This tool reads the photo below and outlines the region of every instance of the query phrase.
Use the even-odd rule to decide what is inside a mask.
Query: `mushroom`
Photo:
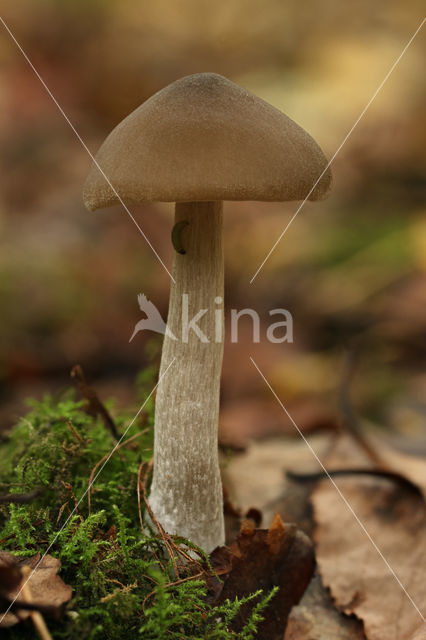
[[[218,457],[217,437],[221,370],[223,353],[224,295],[224,265],[222,239],[222,200],[284,201],[323,198],[330,187],[331,175],[322,151],[310,136],[282,112],[222,76],[211,73],[201,73],[179,79],[155,94],[124,119],[108,136],[99,150],[84,187],[84,202],[90,211],[118,203],[117,192],[125,203],[152,201],[175,202],[175,224],[172,235],[176,248],[166,334],[164,338],[155,411],[154,467],[150,501],[154,514],[167,532],[185,537],[208,552],[224,543],[223,499]],[[162,377],[173,360],[173,367]],[[111,182],[106,181],[98,165]]]

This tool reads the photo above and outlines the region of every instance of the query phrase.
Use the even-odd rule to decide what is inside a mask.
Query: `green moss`
[[[145,411],[127,431],[124,440],[141,433],[128,445],[115,452],[104,466],[97,466],[98,475],[91,491],[91,507],[89,512],[87,488],[91,472],[103,457],[113,449],[115,442],[102,422],[86,414],[72,392],[67,391],[58,398],[48,396],[41,402],[32,402],[32,411],[20,420],[0,449],[1,460],[0,481],[10,491],[24,493],[41,486],[41,495],[27,505],[0,505],[0,548],[21,557],[48,552],[61,560],[61,578],[73,587],[73,596],[61,621],[47,620],[54,638],[103,640],[140,637],[146,639],[254,639],[262,611],[272,595],[253,594],[248,600],[253,601],[251,618],[239,632],[230,629],[231,622],[247,598],[215,607],[206,601],[206,583],[202,580],[177,581],[173,565],[166,555],[162,539],[147,530],[144,534],[140,526],[136,487],[139,464],[151,458],[153,441],[153,404],[149,400]],[[22,623],[1,633],[6,640],[34,638],[34,630],[30,623]],[[138,382],[142,396],[144,388],[152,388],[152,370],[142,373]],[[123,434],[133,416],[116,416],[117,429]],[[191,566],[187,563],[180,571],[179,578],[191,578]],[[189,541],[177,541],[184,548],[188,547]]]

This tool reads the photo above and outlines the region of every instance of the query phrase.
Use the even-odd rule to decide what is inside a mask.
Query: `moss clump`
[[[0,484],[9,491],[25,493],[37,487],[41,488],[40,496],[28,504],[0,505],[0,549],[18,556],[31,556],[48,551],[62,561],[61,578],[73,588],[73,597],[62,620],[47,622],[54,638],[102,640],[141,637],[145,640],[212,639],[254,639],[262,611],[273,594],[264,596],[259,592],[247,598],[217,606],[209,605],[206,598],[207,588],[204,580],[191,578],[191,563],[184,565],[177,581],[174,564],[166,553],[162,538],[148,531],[143,534],[140,524],[144,509],[139,512],[137,496],[138,472],[141,462],[151,460],[153,439],[153,405],[148,401],[144,412],[127,431],[123,441],[132,438],[128,445],[119,447],[102,469],[101,459],[107,456],[116,443],[102,422],[84,413],[83,402],[76,401],[73,392],[66,392],[59,398],[46,397],[42,402],[32,402],[32,411],[19,422],[0,448]],[[30,624],[22,623],[1,632],[5,639],[34,638],[34,630]],[[246,601],[253,601],[251,616],[244,628],[237,631],[231,629],[231,622]],[[120,433],[124,433],[132,417],[121,415],[115,419]],[[91,472],[97,478],[91,491],[89,512],[87,489]],[[143,385],[147,382],[145,373],[138,381]],[[182,542],[181,549],[186,549],[189,543]]]

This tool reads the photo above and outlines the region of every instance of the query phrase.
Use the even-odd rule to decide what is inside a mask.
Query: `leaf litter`
[[[315,532],[316,558],[324,584],[328,587],[337,607],[347,615],[354,614],[362,620],[368,640],[424,640],[426,636],[426,625],[423,618],[426,602],[425,560],[426,556],[426,512],[424,499],[400,484],[381,477],[355,477],[347,476],[334,480],[403,586],[401,586],[362,528],[328,479],[324,479],[312,493],[312,501],[316,525]],[[341,437],[325,461],[327,469],[365,465],[366,459],[350,438]],[[399,467],[422,488],[426,486],[426,462],[382,449],[381,456],[391,465],[398,461]]]
[[[12,554],[5,552],[0,552],[0,593],[4,604],[10,604],[16,599],[11,611],[6,614],[0,625],[4,627],[10,627],[27,618],[31,615],[31,609],[58,615],[62,605],[71,599],[72,591],[71,586],[66,584],[58,574],[61,564],[60,560],[48,554],[41,558],[39,553],[31,557],[18,560]],[[25,596],[23,587],[24,583],[28,583],[31,594],[31,601]],[[30,609],[26,608],[29,603],[33,605]]]

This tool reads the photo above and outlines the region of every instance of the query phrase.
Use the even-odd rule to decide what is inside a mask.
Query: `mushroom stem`
[[[175,357],[175,364],[161,380],[157,390],[155,420],[154,471],[150,497],[150,504],[157,518],[167,532],[185,537],[199,546],[207,552],[224,543],[223,497],[219,466],[217,441],[220,385],[223,352],[224,314],[223,310],[224,272],[222,237],[222,202],[190,202],[176,204],[175,224],[184,220],[189,223],[182,233],[186,254],[174,253],[173,274],[175,282],[171,287],[170,301],[167,326],[170,331],[165,335],[160,369],[160,377]]]

